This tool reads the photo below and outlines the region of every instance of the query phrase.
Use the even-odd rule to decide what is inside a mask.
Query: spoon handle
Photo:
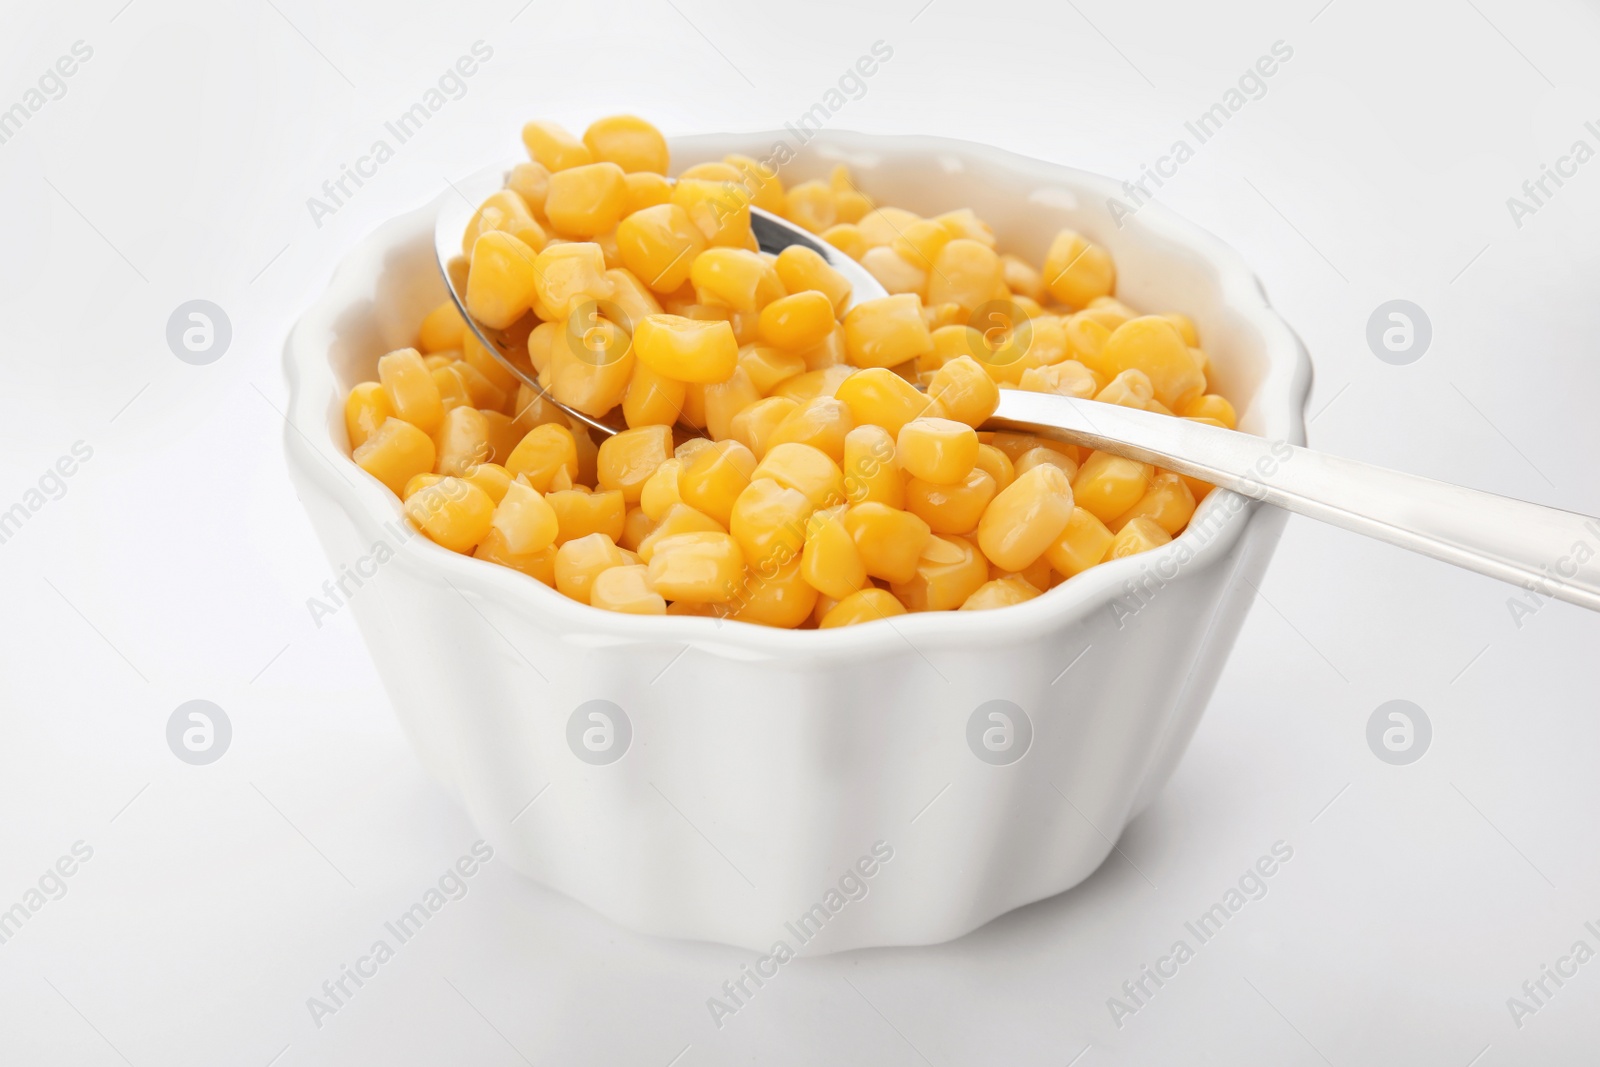
[[[1185,419],[1096,402],[1012,389],[1002,390],[1000,408],[985,428],[1041,434],[1150,463],[1301,514],[1593,610],[1600,610],[1600,519],[1411,475]]]

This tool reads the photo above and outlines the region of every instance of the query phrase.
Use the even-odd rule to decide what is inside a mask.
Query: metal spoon
[[[1600,610],[1600,519],[1428,479],[1188,420],[1102,403],[1015,389],[1002,389],[999,408],[984,428],[1039,434],[1156,465],[1291,511],[1593,610]],[[569,416],[607,436],[620,429],[563,404],[543,390],[526,362],[525,347],[473,320],[464,307],[466,262],[458,249],[476,206],[503,185],[492,171],[471,181],[460,204],[452,200],[440,212],[435,231],[436,255],[451,297],[482,344],[508,370]],[[853,284],[852,304],[887,294],[879,282],[853,259],[790,222],[752,207],[752,228],[762,250],[775,253],[794,243],[813,249]]]

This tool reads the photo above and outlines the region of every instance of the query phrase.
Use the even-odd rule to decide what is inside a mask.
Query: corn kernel
[[[786,564],[800,555],[804,543],[806,526],[814,506],[804,493],[770,479],[756,477],[739,496],[733,508],[728,529],[738,542],[748,566],[755,570]]]
[[[591,238],[613,230],[622,218],[626,205],[626,182],[622,169],[613,162],[600,162],[568,168],[550,175],[544,213],[558,232],[568,237]]]
[[[1205,394],[1194,398],[1177,410],[1182,416],[1192,418],[1206,418],[1214,420],[1225,428],[1237,429],[1237,416],[1233,405],[1224,397],[1214,394]]]
[[[905,491],[905,478],[897,463],[895,439],[881,426],[863,423],[846,434],[842,467],[845,479],[845,497],[853,504],[876,502],[897,509],[904,507]]]
[[[824,292],[813,290],[805,290],[772,301],[760,311],[758,325],[760,337],[767,344],[790,351],[801,351],[824,341],[833,331],[835,324],[833,305]]]
[[[1002,450],[989,443],[980,443],[978,455],[975,466],[989,474],[995,483],[997,492],[1010,484],[1015,478],[1014,464],[1011,458]]]
[[[490,462],[478,464],[464,473],[462,477],[486,492],[497,506],[501,503],[513,480],[503,466]]]
[[[1078,505],[1088,510],[1103,522],[1109,523],[1131,507],[1144,495],[1153,475],[1153,466],[1136,461],[1096,451],[1085,460],[1073,482],[1073,497]]]
[[[926,292],[928,283],[928,271],[925,265],[911,261],[890,247],[869,248],[860,258],[861,265],[892,295],[918,298],[919,302]]]
[[[1135,369],[1147,376],[1153,388],[1155,399],[1175,411],[1205,391],[1205,376],[1196,364],[1177,328],[1168,320],[1160,316],[1145,316],[1130,320],[1117,327],[1106,340],[1099,354],[1102,365],[1113,375]]]
[[[393,415],[415,426],[426,434],[431,434],[442,421],[444,410],[438,387],[418,352],[410,348],[393,351],[379,358],[378,375]]]
[[[841,223],[828,228],[818,236],[851,258],[859,261],[870,247],[864,239],[858,226],[854,224],[845,224]]]
[[[1093,399],[1100,390],[1099,384],[1093,373],[1082,363],[1072,359],[1066,359],[1056,364],[1025,369],[1021,375],[1018,384],[1021,389],[1083,399]]]
[[[818,252],[795,243],[783,249],[776,258],[775,268],[783,285],[788,293],[795,294],[810,290],[820,291],[828,298],[836,315],[842,315],[849,302],[852,291],[851,283],[830,265]]]
[[[1055,449],[1041,445],[1030,449],[1020,455],[1014,463],[1014,473],[1017,477],[1042,464],[1049,464],[1060,468],[1071,482],[1080,468],[1073,458]]]
[[[446,477],[418,491],[405,501],[406,515],[429,539],[452,551],[469,555],[489,530],[496,507],[484,491],[460,478]]]
[[[418,347],[423,353],[429,353],[461,349],[466,326],[453,300],[446,300],[434,308],[424,319],[419,330]]]
[[[739,174],[739,182],[748,195],[752,206],[776,214],[782,214],[785,201],[785,192],[775,170],[771,167],[745,155],[734,154],[724,157],[724,162],[733,167]]]
[[[994,381],[978,362],[967,355],[959,355],[942,364],[935,372],[929,384],[927,394],[945,418],[976,428],[992,416],[999,403],[999,390]]]
[[[506,488],[505,494],[494,511],[491,525],[500,533],[505,549],[512,554],[524,554],[537,552],[555,543],[559,527],[555,511],[542,495],[523,482],[510,482]]]
[[[727,321],[702,321],[674,315],[650,315],[638,324],[634,337],[634,349],[638,359],[661,375],[679,381],[704,384],[727,381],[737,369],[739,347]]]
[[[620,491],[626,504],[638,504],[645,482],[663,462],[672,456],[672,431],[668,425],[651,425],[626,430],[609,437],[599,445],[597,460],[597,477],[600,488]]]
[[[595,160],[613,163],[626,172],[646,171],[664,174],[668,171],[669,153],[666,141],[658,129],[648,122],[635,116],[625,114],[605,117],[594,121],[584,132],[582,140]]]
[[[534,160],[529,162],[516,164],[507,176],[506,187],[520,196],[530,211],[537,217],[542,216],[544,202],[548,189],[549,169]]]
[[[932,267],[943,248],[958,235],[953,229],[936,219],[917,219],[898,231],[888,246],[905,261],[916,265],[926,270]]]
[[[558,124],[546,121],[533,121],[523,125],[522,138],[531,158],[551,172],[557,172],[568,168],[592,163],[594,159],[592,152],[585,144]]]
[[[928,524],[918,516],[871,501],[851,506],[843,519],[860,553],[868,575],[891,582],[908,582],[915,576],[921,553],[932,533]]]
[[[905,483],[905,509],[922,518],[935,534],[967,534],[975,531],[986,508],[998,491],[995,478],[982,468],[974,466],[958,484],[940,484],[913,477]]]
[[[535,297],[537,278],[535,262],[538,253],[523,241],[508,233],[496,230],[483,233],[474,241],[466,289],[466,309],[476,320],[493,329],[507,328],[529,310]]]
[[[898,433],[896,457],[900,467],[912,478],[941,485],[956,485],[964,481],[976,462],[979,443],[975,431],[965,424],[942,418],[920,417],[904,424]]]
[[[863,240],[868,248],[889,245],[909,227],[921,218],[916,213],[896,207],[886,206],[870,211],[857,222]]]
[[[347,398],[345,406],[345,423],[350,446],[352,450],[362,445],[393,412],[383,385],[377,382],[363,382],[354,387]]]
[[[784,380],[771,390],[772,395],[783,396],[801,403],[819,396],[834,397],[842,383],[857,371],[846,364],[811,370]]]
[[[435,449],[432,440],[418,428],[398,418],[389,417],[352,453],[352,458],[359,466],[382,482],[398,497],[411,477],[421,473],[431,473],[434,465]]]
[[[679,493],[682,501],[710,516],[726,527],[730,519],[735,501],[749,483],[757,464],[755,457],[748,448],[736,441],[723,440],[704,447],[682,469],[679,479]]]
[[[1007,571],[1020,571],[1034,563],[1060,534],[1072,513],[1073,495],[1071,484],[1063,470],[1045,463],[1019,475],[1007,488],[998,492],[984,513],[978,525],[978,542],[987,558]]]
[[[1046,550],[1046,557],[1051,566],[1064,577],[1071,577],[1103,561],[1113,539],[1113,534],[1098,517],[1081,506],[1075,506],[1067,523],[1059,536]]]
[[[511,553],[504,546],[502,535],[492,527],[472,553],[475,558],[514,569],[552,587],[555,583],[554,564],[558,549],[553,544],[537,552],[522,554]]]
[[[810,446],[824,453],[836,464],[843,463],[845,456],[845,444],[847,436],[854,427],[854,420],[849,409],[842,401],[832,397],[815,397],[798,406],[776,427],[766,441],[768,448],[791,444]]]
[[[1154,475],[1146,492],[1132,507],[1108,524],[1112,532],[1119,532],[1130,522],[1141,517],[1151,519],[1170,536],[1176,536],[1188,523],[1196,508],[1195,498],[1185,481],[1177,474],[1160,470]]]
[[[723,603],[736,590],[744,571],[744,558],[738,544],[730,534],[713,532],[690,532],[666,537],[656,543],[648,568],[649,585],[668,600],[698,603]]]
[[[553,490],[545,495],[545,499],[557,516],[558,530],[555,543],[559,545],[596,533],[604,534],[613,544],[621,537],[626,517],[626,505],[620,491],[591,492],[574,488],[565,490]]]
[[[966,238],[957,238],[944,245],[933,262],[932,273],[928,281],[927,302],[931,305],[953,303],[970,312],[992,298],[998,286],[1003,286],[1001,258],[986,244]]]
[[[1172,537],[1152,519],[1145,517],[1139,517],[1132,520],[1115,535],[1107,554],[1107,559],[1116,559],[1151,550],[1171,541]]]
[[[812,233],[819,234],[836,223],[837,215],[834,193],[828,185],[818,180],[809,180],[791,187],[785,194],[784,217]]]
[[[880,426],[896,437],[904,425],[922,414],[930,403],[929,398],[904,379],[884,368],[875,367],[850,373],[839,385],[835,394],[848,407],[857,426],[869,423]]]
[[[1002,281],[1011,292],[1036,302],[1043,301],[1045,294],[1045,289],[1042,275],[1031,264],[1017,256],[1010,254],[1001,254]]]
[[[477,239],[485,233],[499,231],[515,237],[536,252],[546,245],[548,238],[542,226],[534,216],[530,205],[514,190],[502,189],[488,197],[476,210],[463,234],[462,253],[471,256]]]
[[[1193,348],[1198,348],[1199,344],[1198,332],[1192,320],[1184,314],[1173,312],[1161,316],[1173,324],[1188,347]]]
[[[738,367],[726,381],[703,386],[706,430],[713,439],[726,439],[732,436],[733,421],[739,413],[761,399],[760,393],[743,370]]]
[[[1095,298],[1108,295],[1115,289],[1116,272],[1109,253],[1103,248],[1088,241],[1075,231],[1064,229],[1057,234],[1048,251],[1042,272],[1047,290],[1060,302],[1074,309],[1084,308]]]
[[[589,315],[580,310],[564,323],[562,331],[552,339],[549,364],[544,373],[550,394],[563,404],[597,418],[603,416],[623,401],[635,366],[635,359],[630,338],[620,327],[594,312],[595,305],[588,305]]]
[[[784,351],[766,344],[748,344],[740,348],[738,358],[739,366],[744,369],[759,392],[765,396],[771,393],[774,387],[786,380],[806,371],[806,365],[802,356],[797,353]]]
[[[588,601],[594,607],[622,613],[646,615],[665,615],[667,606],[664,598],[648,585],[648,567],[638,564],[609,567],[594,575],[590,583]]]
[[[932,337],[920,313],[920,305],[915,295],[905,294],[863,301],[850,310],[843,321],[846,348],[852,362],[857,366],[867,368],[891,367],[932,351]]]
[[[807,582],[825,596],[839,600],[866,586],[868,581],[865,565],[850,533],[842,520],[848,508],[842,505],[814,512],[807,525],[800,572]]]
[[[817,591],[802,577],[800,560],[796,559],[782,566],[770,566],[760,572],[753,568],[747,572],[741,585],[731,599],[731,609],[724,617],[736,621],[782,628],[795,628],[810,618],[818,598]]]
[[[458,375],[465,386],[473,406],[499,411],[504,409],[517,381],[513,376],[490,357],[484,356],[482,347],[474,344],[469,350],[471,354],[451,365],[451,369]],[[484,370],[483,363],[498,370],[498,374],[491,375]]]
[[[636,361],[623,401],[624,418],[629,427],[638,428],[650,425],[671,426],[682,416],[687,384],[662,375],[641,362]]]
[[[607,268],[605,276],[612,284],[611,303],[616,306],[608,309],[611,316],[631,335],[637,323],[648,315],[663,313],[663,308],[653,292],[630,270],[625,267]]]
[[[457,361],[448,365],[435,366],[430,369],[430,375],[439,392],[441,405],[445,413],[457,407],[472,406],[471,393],[458,369],[461,364]],[[437,357],[429,356],[425,360],[431,360]]]
[[[873,587],[863,589],[840,600],[819,622],[818,629],[826,629],[859,624],[906,614],[906,609],[891,592]]]
[[[756,315],[772,302],[784,296],[783,287],[774,265],[758,253],[741,248],[710,248],[698,255],[691,266],[690,275],[699,302],[723,306],[747,314]]]
[[[435,447],[435,471],[444,475],[461,475],[489,459],[488,429],[486,419],[476,408],[461,406],[448,410],[433,436]]]
[[[678,180],[673,186],[670,203],[683,208],[711,246],[738,249],[748,249],[753,238],[750,227],[749,197],[736,183],[691,178]]]
[[[1015,577],[1025,581],[1041,593],[1053,587],[1058,582],[1064,579],[1053,570],[1046,555],[1042,554],[1037,560],[1019,572],[1011,572],[991,564],[989,578],[995,580],[1010,577]]]
[[[681,288],[688,279],[695,260],[708,247],[705,236],[682,207],[670,202],[633,212],[621,221],[616,230],[619,252],[626,268],[657,293],[669,293]]]
[[[730,423],[728,437],[745,445],[759,459],[765,455],[773,432],[788,416],[800,407],[795,402],[781,397],[769,397],[748,405],[735,415]]]
[[[580,471],[576,443],[573,433],[564,425],[551,423],[537,426],[528,432],[507,457],[504,466],[513,477],[526,476],[530,485],[539,492],[548,492],[558,471],[564,471],[569,479],[575,479]]]
[[[642,561],[648,563],[653,557],[655,546],[666,538],[685,533],[707,532],[726,533],[726,528],[711,517],[685,504],[678,503],[670,506],[651,530],[639,543],[637,551]]]
[[[629,565],[626,556],[607,534],[595,532],[560,543],[554,559],[554,577],[556,590],[574,600],[588,605],[595,580],[603,571]]]
[[[610,299],[613,284],[606,276],[607,267],[601,247],[591,241],[548,245],[534,260],[535,293],[542,308],[539,312],[540,317],[552,321],[565,319],[584,303]]]
[[[928,539],[919,558],[914,577],[906,582],[892,584],[891,590],[910,612],[955,610],[989,580],[988,563],[978,549],[963,538],[933,536]]]
[[[679,488],[679,477],[684,462],[674,456],[662,462],[646,481],[641,491],[640,507],[652,521],[659,522],[673,504],[680,503]]]
[[[1022,603],[1041,595],[1039,590],[1026,580],[1014,575],[988,581],[971,594],[960,606],[960,610],[990,610]]]
[[[813,507],[832,507],[844,502],[844,477],[838,465],[825,453],[813,446],[795,442],[785,442],[771,446],[751,475],[752,484],[758,480],[769,479],[785,487],[797,490],[808,499]]]

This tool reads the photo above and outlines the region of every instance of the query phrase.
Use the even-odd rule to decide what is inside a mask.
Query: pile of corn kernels
[[[344,412],[354,461],[398,495],[412,524],[444,548],[516,569],[589,606],[624,613],[706,615],[778,627],[833,628],[917,611],[990,609],[1024,602],[1100,562],[1161,546],[1183,529],[1209,486],[1145,464],[1029,435],[978,431],[1009,387],[1130,406],[1233,428],[1234,407],[1207,389],[1207,361],[1192,323],[1181,314],[1142,315],[1115,299],[1115,267],[1107,251],[1068,229],[1057,234],[1041,267],[998,251],[991,228],[965,208],[929,218],[872,202],[844,169],[786,188],[774,169],[743,155],[696,165],[669,179],[666,140],[643,119],[619,115],[594,122],[580,139],[551,122],[529,122],[522,135],[530,156],[476,212],[462,243],[470,262],[465,301],[475,320],[526,342],[528,370],[554,399],[596,418],[620,415],[626,430],[600,440],[506,370],[477,341],[449,301],[423,318],[416,345],[380,357],[377,380],[352,388]],[[775,256],[760,251],[750,229],[751,205],[788,218],[860,262],[891,294],[850,306],[850,284],[813,251],[793,246]]]

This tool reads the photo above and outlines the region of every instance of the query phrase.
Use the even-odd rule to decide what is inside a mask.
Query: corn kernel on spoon
[[[1600,612],[1600,519],[1411,475],[1216,426],[1117,405],[1015,389],[1001,389],[998,408],[983,428],[1037,434],[1152,464],[1288,510],[1565,601]],[[514,332],[487,328],[468,313],[464,296],[467,262],[458,249],[478,204],[502,186],[500,173],[490,171],[470,181],[460,201],[451,200],[440,211],[435,230],[435,252],[452,301],[489,354],[556,408],[605,436],[623,428],[570,407],[550,395],[539,382]],[[776,253],[794,243],[811,248],[852,283],[851,304],[887,295],[882,285],[857,262],[789,221],[751,206],[751,227],[762,250]]]

